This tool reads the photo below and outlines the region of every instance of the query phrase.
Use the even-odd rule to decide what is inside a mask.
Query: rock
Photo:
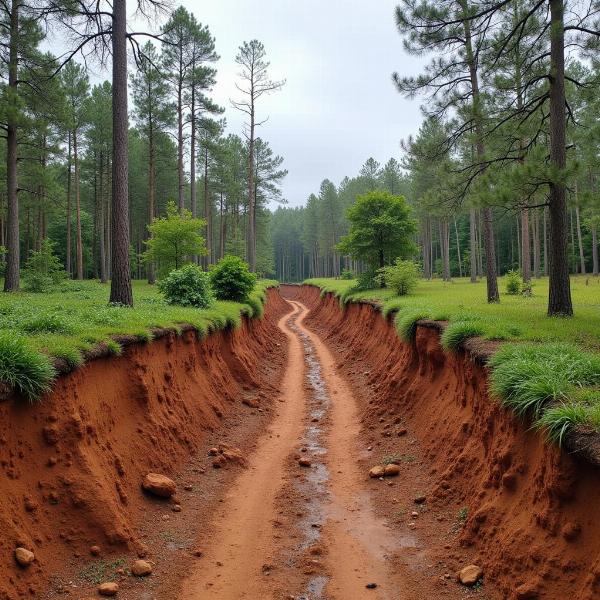
[[[369,477],[372,478],[379,478],[384,476],[385,474],[385,469],[382,465],[378,465],[373,467],[369,470]]]
[[[145,477],[142,484],[143,489],[153,495],[164,498],[169,498],[175,494],[176,490],[176,485],[174,481],[163,475],[155,473],[148,473]]]
[[[417,518],[419,517],[419,513],[415,511],[411,512],[411,517],[413,518]]]
[[[218,448],[214,447],[210,449],[209,448],[208,455],[211,456],[215,456],[219,454]]]
[[[153,569],[151,563],[145,560],[137,560],[132,563],[131,569],[131,573],[135,576],[139,577],[143,577],[147,576],[151,574]]]
[[[107,596],[105,597],[111,596],[111,597],[116,595],[119,589],[118,583],[114,582],[106,582],[99,585],[97,589],[98,589],[98,593],[102,596]]]
[[[239,464],[242,466],[246,466],[246,460],[242,452],[239,448],[222,443],[219,443],[218,450],[221,456],[228,462],[234,462]]]
[[[369,583],[364,586],[368,589],[373,589],[377,588],[377,584],[375,583]]]
[[[258,408],[259,404],[257,400],[253,398],[244,398],[241,403],[251,408]]]
[[[311,467],[311,463],[310,459],[306,458],[300,458],[298,461],[299,466],[304,467]]]
[[[92,545],[89,550],[91,555],[94,556],[99,556],[101,552],[101,548],[97,545]]]
[[[408,432],[406,428],[401,428],[403,429],[398,430],[397,434],[399,438],[400,437],[407,435]]]
[[[36,511],[38,507],[38,503],[32,498],[30,496],[26,496],[24,499],[24,505],[27,512],[32,512]]]
[[[25,568],[31,565],[35,559],[34,553],[27,549],[22,547],[17,547],[14,552],[15,559],[19,566]]]
[[[460,583],[466,586],[472,586],[476,584],[483,575],[483,571],[482,568],[476,565],[470,565],[465,567],[458,573],[457,578]]]
[[[385,466],[384,471],[384,475],[387,476],[398,476],[400,473],[400,467],[396,464],[389,464]]]
[[[426,502],[426,496],[424,495],[419,495],[414,498],[414,502],[417,504],[422,504]]]
[[[182,508],[180,504],[176,504],[172,506],[172,511],[178,513],[182,511]]]
[[[539,589],[535,584],[531,583],[526,583],[521,585],[515,589],[515,595],[518,600],[536,600],[539,596]]]
[[[579,524],[568,522],[561,528],[561,534],[566,541],[574,541],[579,535],[581,531],[581,527]]]

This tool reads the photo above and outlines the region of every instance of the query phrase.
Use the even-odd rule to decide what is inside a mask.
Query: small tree
[[[53,252],[53,243],[48,239],[43,240],[39,251],[32,251],[24,267],[24,276],[26,289],[33,292],[44,292],[68,277],[59,259]]]
[[[420,270],[417,264],[410,260],[403,260],[398,258],[393,265],[388,266],[379,270],[380,276],[387,287],[391,289],[399,296],[410,294],[416,286],[420,275]]]
[[[169,201],[167,207],[167,213],[165,217],[156,218],[148,227],[151,238],[146,241],[147,249],[143,256],[146,263],[154,263],[158,265],[159,276],[163,277],[174,269],[178,269],[187,263],[192,262],[192,257],[206,254],[205,241],[201,234],[206,222],[202,219],[193,218],[190,211],[184,210],[180,213],[174,201]]]
[[[374,268],[381,268],[390,263],[396,258],[409,256],[415,249],[412,239],[416,229],[416,223],[411,217],[411,209],[402,196],[396,196],[384,191],[374,191],[358,197],[357,201],[348,209],[347,216],[350,223],[350,229],[348,235],[344,236],[337,246],[338,251],[351,256],[356,259],[364,261]]]
[[[229,300],[241,302],[245,302],[252,291],[256,282],[256,275],[250,272],[248,264],[240,258],[236,256],[226,256],[210,269],[210,275],[211,284],[216,296],[220,300]]]

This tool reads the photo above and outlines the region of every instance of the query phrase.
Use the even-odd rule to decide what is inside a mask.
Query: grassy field
[[[468,279],[456,279],[450,283],[439,281],[420,281],[414,293],[403,297],[394,296],[392,290],[383,289],[353,292],[354,280],[310,279],[304,283],[316,285],[326,292],[334,293],[343,303],[368,299],[380,302],[386,315],[393,314],[397,331],[402,338],[410,340],[414,334],[416,321],[425,318],[450,321],[440,340],[447,351],[456,350],[466,338],[475,336],[507,342],[491,360],[490,388],[492,393],[521,417],[532,421],[534,427],[543,428],[551,439],[560,444],[573,425],[591,427],[600,432],[600,280],[592,277],[572,277],[572,292],[575,314],[574,318],[550,318],[546,316],[548,279],[535,280],[531,297],[504,294],[505,282],[500,278],[501,300],[500,304],[487,304],[484,280],[473,285]]]
[[[0,380],[18,389],[32,400],[48,388],[54,375],[48,356],[60,357],[75,366],[83,362],[82,352],[104,341],[116,355],[120,352],[120,345],[111,338],[115,335],[135,335],[144,340],[152,340],[152,328],[176,327],[180,324],[191,324],[202,333],[240,323],[242,314],[257,316],[262,314],[265,290],[277,283],[273,281],[262,280],[257,285],[248,303],[218,302],[210,309],[202,310],[171,305],[164,302],[156,287],[140,281],[134,282],[134,309],[108,305],[109,287],[94,281],[67,281],[51,293],[36,294],[30,293],[0,294]]]

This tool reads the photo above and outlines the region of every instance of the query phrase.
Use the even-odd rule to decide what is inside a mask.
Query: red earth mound
[[[90,547],[138,550],[142,546],[134,528],[147,505],[140,486],[147,472],[170,473],[177,470],[202,443],[206,433],[218,427],[222,416],[239,409],[243,401],[253,402],[259,387],[262,397],[274,392],[273,384],[278,381],[279,367],[267,358],[281,352],[282,337],[275,323],[289,307],[274,289],[269,291],[265,316],[261,319],[244,319],[240,329],[218,331],[199,341],[196,332],[188,331],[179,337],[170,334],[149,344],[129,345],[121,357],[94,359],[84,367],[59,378],[52,392],[34,406],[14,397],[0,404],[0,591],[0,599],[9,600],[24,597],[40,597],[49,577],[73,557],[89,555]],[[16,564],[13,552],[18,545],[34,551],[35,563],[24,569]]]
[[[399,339],[391,320],[385,320],[375,305],[356,302],[343,308],[331,294],[321,298],[319,288],[285,286],[285,297],[297,299],[312,309],[307,324],[321,333],[346,357],[348,365],[357,359],[369,367],[368,382],[373,394],[362,399],[362,424],[367,428],[377,422],[383,414],[398,413],[415,433],[426,453],[436,485],[428,493],[432,505],[458,504],[469,508],[460,540],[461,544],[473,548],[487,578],[499,592],[489,598],[520,599],[530,598],[591,600],[600,597],[600,524],[594,512],[600,500],[600,473],[598,469],[547,444],[541,435],[528,429],[488,394],[488,376],[485,366],[476,362],[464,352],[446,354],[440,346],[439,330],[419,325],[414,346]]]

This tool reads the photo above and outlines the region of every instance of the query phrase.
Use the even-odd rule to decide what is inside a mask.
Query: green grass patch
[[[219,301],[207,310],[166,304],[156,286],[139,281],[133,282],[134,308],[108,305],[109,286],[93,281],[66,281],[50,293],[32,293],[0,294],[0,381],[14,388],[31,401],[50,389],[55,374],[50,357],[61,358],[73,367],[83,363],[83,353],[99,343],[105,343],[110,352],[116,355],[121,354],[121,345],[112,337],[121,335],[134,336],[141,341],[150,342],[153,338],[152,330],[159,328],[179,329],[184,324],[191,324],[202,336],[219,329],[239,326],[243,315],[258,317],[262,315],[267,289],[278,284],[274,281],[260,280],[246,303]]]
[[[424,309],[414,309],[396,314],[395,321],[395,326],[399,336],[405,341],[411,343],[415,339],[417,324],[419,320],[431,318],[431,311]]]

